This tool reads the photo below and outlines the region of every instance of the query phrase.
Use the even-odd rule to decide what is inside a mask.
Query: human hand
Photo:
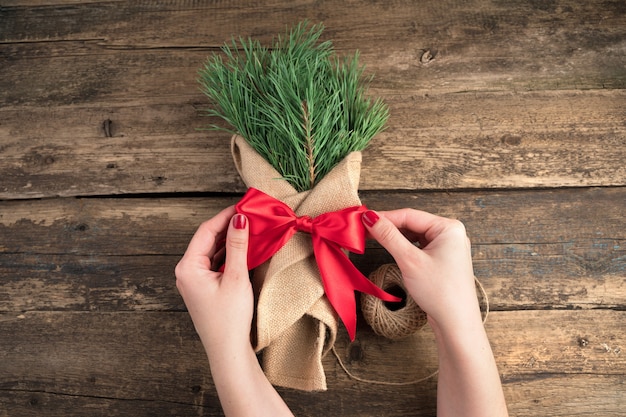
[[[363,221],[371,236],[390,252],[401,270],[406,290],[421,308],[426,312],[437,341],[439,357],[439,369],[437,407],[437,416],[454,416],[507,417],[508,413],[496,364],[482,321],[475,288],[469,239],[461,222],[410,209],[377,213],[370,211],[363,213]],[[420,248],[416,247],[412,242],[419,242]]]
[[[193,237],[184,255],[176,267],[175,271],[177,288],[183,298],[196,329],[208,354],[213,350],[226,351],[233,349],[250,348],[250,334],[253,311],[253,294],[247,267],[248,226],[246,217],[235,213],[234,207],[229,207],[201,225]],[[224,273],[217,271],[224,259],[224,249],[226,251]],[[225,236],[225,247],[220,246]]]
[[[177,287],[184,300],[207,354],[213,380],[226,416],[270,415],[275,416],[293,416],[286,404],[264,375],[250,341],[250,333],[254,307],[253,292],[247,269],[247,253],[249,233],[248,221],[244,215],[236,214],[234,207],[229,207],[201,225],[196,232],[175,270]],[[216,272],[221,266],[225,256],[224,273]],[[225,244],[221,246],[225,236]]]
[[[433,327],[454,331],[467,329],[467,323],[481,324],[480,310],[475,290],[470,244],[465,228],[461,222],[410,209],[403,209],[378,213],[371,211],[364,213],[363,220],[371,236],[379,242],[394,258],[403,276],[405,286],[409,294],[429,316],[429,321]],[[416,247],[412,242],[418,242],[421,247]]]

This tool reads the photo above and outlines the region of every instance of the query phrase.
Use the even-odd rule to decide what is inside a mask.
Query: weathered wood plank
[[[569,375],[565,376],[545,375],[540,378],[505,384],[504,389],[511,415],[534,417],[566,417],[587,416],[591,413],[604,417],[623,417],[623,404],[624,378],[619,376]],[[0,415],[10,417],[30,417],[36,414],[51,417],[65,417],[82,416],[88,411],[90,416],[99,417],[129,416],[146,417],[161,415],[218,417],[224,416],[216,402],[218,398],[212,397],[209,406],[177,403],[155,400],[148,401],[66,395],[48,392],[33,392],[14,390],[4,391],[0,388]],[[376,406],[374,410],[357,408],[357,412],[351,414],[347,409],[355,409],[347,399],[349,395],[345,391],[306,395],[310,398],[304,403],[288,398],[291,408],[299,416],[315,416],[322,415],[367,417],[396,416],[435,416],[434,391],[428,384],[409,390],[398,390],[397,395],[402,401],[399,405],[396,397],[384,399],[384,403]],[[283,392],[283,396],[288,397],[295,395]]]
[[[548,375],[542,375],[537,378],[504,385],[505,395],[510,404],[509,409],[511,416],[536,416],[559,417],[582,416],[586,409],[599,416],[608,417],[621,417],[626,404],[623,395],[626,385],[624,377],[598,377],[591,375],[553,377]]]
[[[568,417],[585,416],[591,413],[604,417],[622,417],[624,384],[624,378],[619,376],[568,375],[562,376],[545,375],[540,378],[505,384],[504,389],[509,402],[510,415],[536,417]],[[50,417],[65,417],[82,416],[87,410],[92,417],[106,417],[121,416],[152,417],[156,415],[198,416],[223,416],[214,396],[210,406],[203,406],[154,400],[145,401],[58,394],[49,392],[33,392],[14,390],[4,391],[0,389],[0,406],[4,412],[3,417],[30,417],[36,413]],[[395,397],[376,407],[376,411],[360,410],[360,414],[350,414],[346,409],[351,408],[346,392],[329,392],[322,394],[309,394],[309,401],[301,405],[298,399],[290,401],[291,408],[299,416],[317,416],[316,411],[325,415],[342,416],[357,415],[361,417],[400,416],[435,416],[433,401],[434,390],[426,384],[410,390],[401,390],[398,396],[406,400],[398,405]],[[283,396],[294,396],[284,392]]]
[[[179,310],[184,309],[184,303],[175,289],[174,267],[182,255],[136,256],[68,255],[26,254],[17,255],[2,253],[0,257],[0,272],[3,277],[0,287],[0,311],[20,311],[43,310],[68,311],[146,311]]]
[[[16,416],[50,408],[50,415],[83,415],[85,410],[71,406],[95,407],[95,415],[108,410],[114,416],[135,408],[148,415],[147,410],[189,412],[202,410],[203,415],[219,415],[219,408],[204,354],[186,313],[89,313],[28,313],[19,317],[1,316],[0,331],[14,336],[0,339],[0,404],[15,406]],[[512,415],[543,416],[581,416],[601,410],[603,416],[619,416],[624,406],[623,391],[626,365],[622,348],[626,342],[622,329],[626,311],[588,310],[575,312],[498,312],[490,315],[487,327],[501,373]],[[280,390],[297,415],[375,416],[434,415],[435,380],[404,387],[371,385],[351,380],[339,367],[334,357],[329,356],[323,360],[330,384],[328,393],[308,393]],[[427,331],[423,331],[411,341],[394,343],[381,339],[361,328],[356,342],[349,347],[345,336],[338,341],[337,348],[350,370],[363,376],[396,380],[415,377],[436,363],[436,353]],[[359,350],[348,363],[349,351]]]
[[[0,283],[0,311],[57,310],[180,310],[184,306],[174,286],[173,270],[199,223],[237,201],[238,197],[218,198],[132,199],[56,199],[36,201],[8,201],[0,203],[0,273],[4,278]],[[377,210],[411,207],[461,219],[466,225],[473,244],[475,273],[487,289],[493,309],[602,308],[626,308],[626,188],[532,191],[440,193],[363,193],[363,203]],[[366,274],[393,259],[373,241],[368,246],[366,256],[353,256],[355,264]]]
[[[547,375],[569,374],[624,375],[626,371],[626,360],[622,352],[625,341],[622,319],[626,317],[626,312],[606,310],[552,311],[536,311],[521,310],[512,312],[491,312],[487,318],[486,325],[503,382],[515,382]],[[351,343],[344,331],[336,345],[339,356],[348,370],[356,376],[370,380],[400,383],[419,379],[427,376],[437,369],[437,354],[433,333],[427,325],[408,338],[400,341],[393,341],[377,336],[363,324],[355,342]],[[337,367],[339,373],[344,372]]]
[[[626,90],[602,91],[547,93],[472,93],[427,97],[412,95],[394,95],[387,98],[391,113],[388,129],[375,138],[364,154],[360,189],[365,190],[400,189],[438,189],[626,185],[626,111]],[[60,196],[169,192],[240,192],[245,189],[235,170],[229,150],[229,134],[201,131],[210,121],[201,115],[199,109],[207,105],[199,94],[191,100],[173,101],[157,104],[112,104],[48,107],[11,107],[0,109],[0,148],[2,152],[0,167],[0,199]]]
[[[363,49],[362,59],[376,75],[372,91],[388,100],[392,113],[389,128],[367,152],[361,189],[426,189],[624,185],[624,168],[626,100],[622,89],[626,78],[625,12],[619,2],[559,2],[546,5],[521,1],[505,5],[483,1],[415,4],[411,2],[395,2],[393,7],[360,2],[315,4],[315,20],[324,20],[340,51]],[[196,131],[207,122],[197,114],[206,101],[197,90],[196,71],[208,53],[234,33],[268,39],[288,24],[311,13],[314,6],[308,1],[225,5],[212,2],[66,2],[47,4],[17,1],[1,9],[0,78],[0,148],[2,152],[0,199],[59,196],[191,191],[228,192],[243,190],[228,158],[227,136]],[[570,90],[591,88],[611,91],[520,93],[527,90]],[[436,58],[425,63],[420,55],[428,48]]]
[[[1,66],[4,75],[0,82],[0,103],[8,105],[92,103],[99,100],[140,101],[150,97],[188,96],[197,93],[196,74],[210,53],[211,48],[118,50],[102,49],[97,40],[39,43],[0,44]],[[404,49],[392,51],[396,56],[388,56],[391,45],[374,45],[374,52],[361,54],[361,62],[366,65],[368,73],[376,75],[371,86],[378,95],[389,95],[399,91],[414,91],[419,94],[433,96],[445,93],[475,91],[519,91],[611,89],[623,89],[626,84],[626,57],[615,55],[621,61],[609,64],[587,57],[595,65],[585,74],[567,75],[563,68],[551,68],[527,73],[512,64],[501,68],[494,66],[493,73],[483,74],[472,68],[455,68],[442,57],[440,62],[425,67],[401,61],[415,58]],[[606,70],[606,66],[618,67],[610,74],[597,74]],[[610,44],[607,48],[617,48]]]
[[[31,417],[36,415],[50,417],[75,417],[88,415],[92,417],[125,417],[129,416],[138,417],[173,416],[188,417],[186,416],[220,417],[224,416],[214,396],[212,406],[202,406],[169,401],[107,398],[94,396],[81,396],[43,391],[34,392],[15,390],[4,391],[0,388],[0,417]]]
[[[2,66],[4,76],[0,82],[0,102],[6,105],[32,105],[85,103],[90,104],[106,100],[145,103],[146,98],[155,97],[167,100],[170,95],[188,96],[199,92],[196,80],[198,70],[210,53],[208,49],[172,50],[101,50],[97,40],[87,40],[80,42],[63,42],[14,44],[0,45],[0,50],[3,57]]]
[[[37,6],[37,2],[13,2],[3,9],[0,16],[4,26],[0,40],[5,43],[76,40],[96,40],[105,47],[124,48],[161,48],[218,47],[233,36],[251,36],[266,41],[301,19],[324,22],[328,28],[326,37],[334,40],[339,50],[363,49],[364,59],[377,69],[379,62],[393,67],[395,76],[387,81],[406,85],[417,78],[424,81],[426,88],[460,89],[467,85],[482,89],[505,88],[559,89],[564,88],[623,88],[626,78],[623,52],[626,11],[620,1],[560,1],[547,4],[527,1],[501,3],[486,1],[433,1],[416,3],[406,0],[391,4],[361,1],[323,3],[304,0],[265,2],[229,2],[225,3],[176,1],[162,2],[95,2]],[[431,66],[425,79],[424,64]]]

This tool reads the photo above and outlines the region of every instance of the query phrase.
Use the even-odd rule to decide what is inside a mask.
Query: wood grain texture
[[[72,406],[101,408],[116,413],[138,409],[141,416],[149,410],[190,414],[195,410],[203,415],[219,415],[219,407],[202,348],[186,313],[95,313],[32,312],[17,316],[4,314],[0,320],[1,333],[15,336],[0,340],[2,360],[0,366],[0,402],[16,407],[14,416],[26,415],[37,410],[50,410],[51,415],[73,415]],[[622,325],[626,317],[624,311],[588,310],[572,314],[566,311],[532,312],[497,312],[490,315],[487,327],[514,416],[526,411],[548,416],[582,416],[595,410],[603,410],[606,416],[617,416],[622,411],[625,361],[622,351],[625,342]],[[297,415],[376,416],[434,415],[436,379],[405,387],[373,385],[351,380],[339,367],[335,358],[330,355],[323,359],[330,386],[327,393],[307,393],[281,389],[281,393]],[[360,329],[358,339],[350,345],[344,333],[337,344],[337,350],[351,371],[359,376],[388,381],[403,381],[427,374],[436,364],[436,354],[429,335],[424,331],[404,342],[391,342],[380,339],[365,329]],[[581,387],[583,374],[596,387],[588,402],[578,399],[571,387]],[[532,403],[514,401],[532,397]],[[510,337],[513,328],[517,337]]]
[[[100,47],[127,50],[173,48],[217,48],[233,36],[255,37],[267,42],[298,20],[323,21],[327,27],[326,37],[333,40],[339,50],[362,49],[366,61],[378,70],[377,62],[392,66],[393,70],[383,81],[401,86],[418,79],[428,79],[427,88],[437,87],[463,89],[472,84],[480,89],[517,86],[522,89],[623,88],[625,81],[623,48],[626,11],[619,0],[578,2],[568,1],[536,2],[529,1],[497,2],[478,0],[463,2],[455,0],[414,2],[408,0],[389,2],[350,1],[346,2],[276,1],[259,3],[230,1],[226,2],[180,0],[164,2],[91,2],[84,4],[73,1],[51,7],[28,2],[14,1],[2,10],[4,30],[1,40],[6,43],[50,41],[95,41]],[[424,71],[424,64],[431,65],[428,71]],[[432,58],[423,57],[427,50]]]
[[[622,90],[579,93],[467,93],[434,97],[418,96],[409,92],[388,98],[391,114],[387,130],[376,137],[364,152],[360,190],[404,189],[413,190],[435,189],[522,188],[573,186],[606,186],[626,184],[626,124],[626,93]],[[40,107],[9,107],[1,110],[0,139],[3,161],[0,165],[0,198],[8,199],[140,193],[206,192],[241,192],[245,189],[232,163],[229,133],[202,131],[210,120],[200,115],[202,98],[195,96],[196,102],[121,105]]]
[[[624,185],[626,97],[623,92],[626,79],[626,13],[619,2],[510,2],[505,5],[484,1],[419,3],[399,1],[387,5],[374,2],[275,2],[261,5],[232,2],[68,2],[60,5],[12,1],[0,11],[1,37],[0,142],[5,161],[0,167],[0,199],[164,192],[240,192],[243,187],[228,159],[228,135],[197,131],[210,122],[198,114],[207,105],[196,84],[196,73],[207,56],[235,34],[258,38],[265,42],[295,21],[306,17],[327,24],[326,37],[334,41],[340,54],[360,49],[369,73],[376,74],[371,92],[389,103],[392,117],[387,131],[376,139],[366,155],[361,189],[437,189]]]
[[[199,90],[195,75],[205,59],[233,36],[254,37],[265,43],[301,19],[325,23],[324,39],[332,40],[340,56],[359,50],[367,74],[374,74],[370,92],[390,105],[389,127],[364,151],[360,189],[363,202],[377,211],[411,207],[462,220],[472,241],[474,268],[489,297],[491,311],[486,324],[500,371],[511,415],[534,417],[623,416],[626,405],[625,321],[626,315],[626,8],[622,0],[471,0],[317,1],[110,0],[3,0],[0,15],[0,417],[53,416],[222,416],[203,350],[175,285],[173,271],[197,225],[238,200],[245,189],[231,161],[228,133],[201,130],[213,121],[201,115],[208,102]],[[318,394],[278,389],[297,416],[435,416],[436,378],[410,386],[369,385],[349,378],[331,354],[324,359],[330,390]],[[356,341],[352,344],[342,332],[335,349],[348,370],[361,378],[400,382],[425,376],[436,368],[436,352],[428,326],[401,343],[381,339],[360,318]],[[369,242],[364,256],[351,256],[356,266],[366,274],[393,259],[377,243]]]
[[[0,203],[0,272],[5,278],[0,284],[0,311],[55,310],[180,310],[184,306],[173,285],[173,270],[198,225],[238,199],[234,196],[226,198],[134,199],[55,199],[36,201],[9,201]],[[475,273],[487,289],[493,309],[502,310],[527,309],[626,308],[626,188],[598,188],[533,191],[438,193],[363,193],[363,203],[377,210],[411,207],[463,220],[473,243]],[[365,256],[353,255],[354,263],[366,274],[393,259],[378,245],[370,241]]]

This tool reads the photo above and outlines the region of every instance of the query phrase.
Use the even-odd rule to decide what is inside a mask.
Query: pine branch
[[[373,101],[365,97],[369,79],[363,80],[363,68],[358,63],[358,55],[340,60],[334,54],[331,42],[319,42],[323,29],[322,25],[310,25],[303,21],[284,36],[279,36],[270,49],[262,47],[258,41],[239,39],[223,46],[221,55],[212,55],[198,73],[202,91],[211,99],[212,107],[207,110],[207,115],[221,117],[276,169],[299,191],[310,189],[350,152],[364,149],[374,135],[383,129],[388,117],[388,109],[380,99]]]

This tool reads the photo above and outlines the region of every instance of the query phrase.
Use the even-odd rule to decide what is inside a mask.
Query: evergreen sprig
[[[335,56],[331,41],[319,42],[323,29],[321,24],[309,26],[307,22],[303,22],[275,40],[271,49],[264,47],[256,40],[239,38],[239,42],[233,40],[222,47],[222,55],[214,54],[199,71],[199,80],[202,90],[212,102],[213,106],[207,110],[208,115],[222,118],[234,128],[229,130],[239,134],[281,174],[298,192],[310,189],[350,152],[364,149],[372,138],[383,129],[388,118],[388,108],[379,98],[373,101],[366,97],[368,79],[363,78],[363,67],[358,64],[358,51],[351,57],[341,59]]]

